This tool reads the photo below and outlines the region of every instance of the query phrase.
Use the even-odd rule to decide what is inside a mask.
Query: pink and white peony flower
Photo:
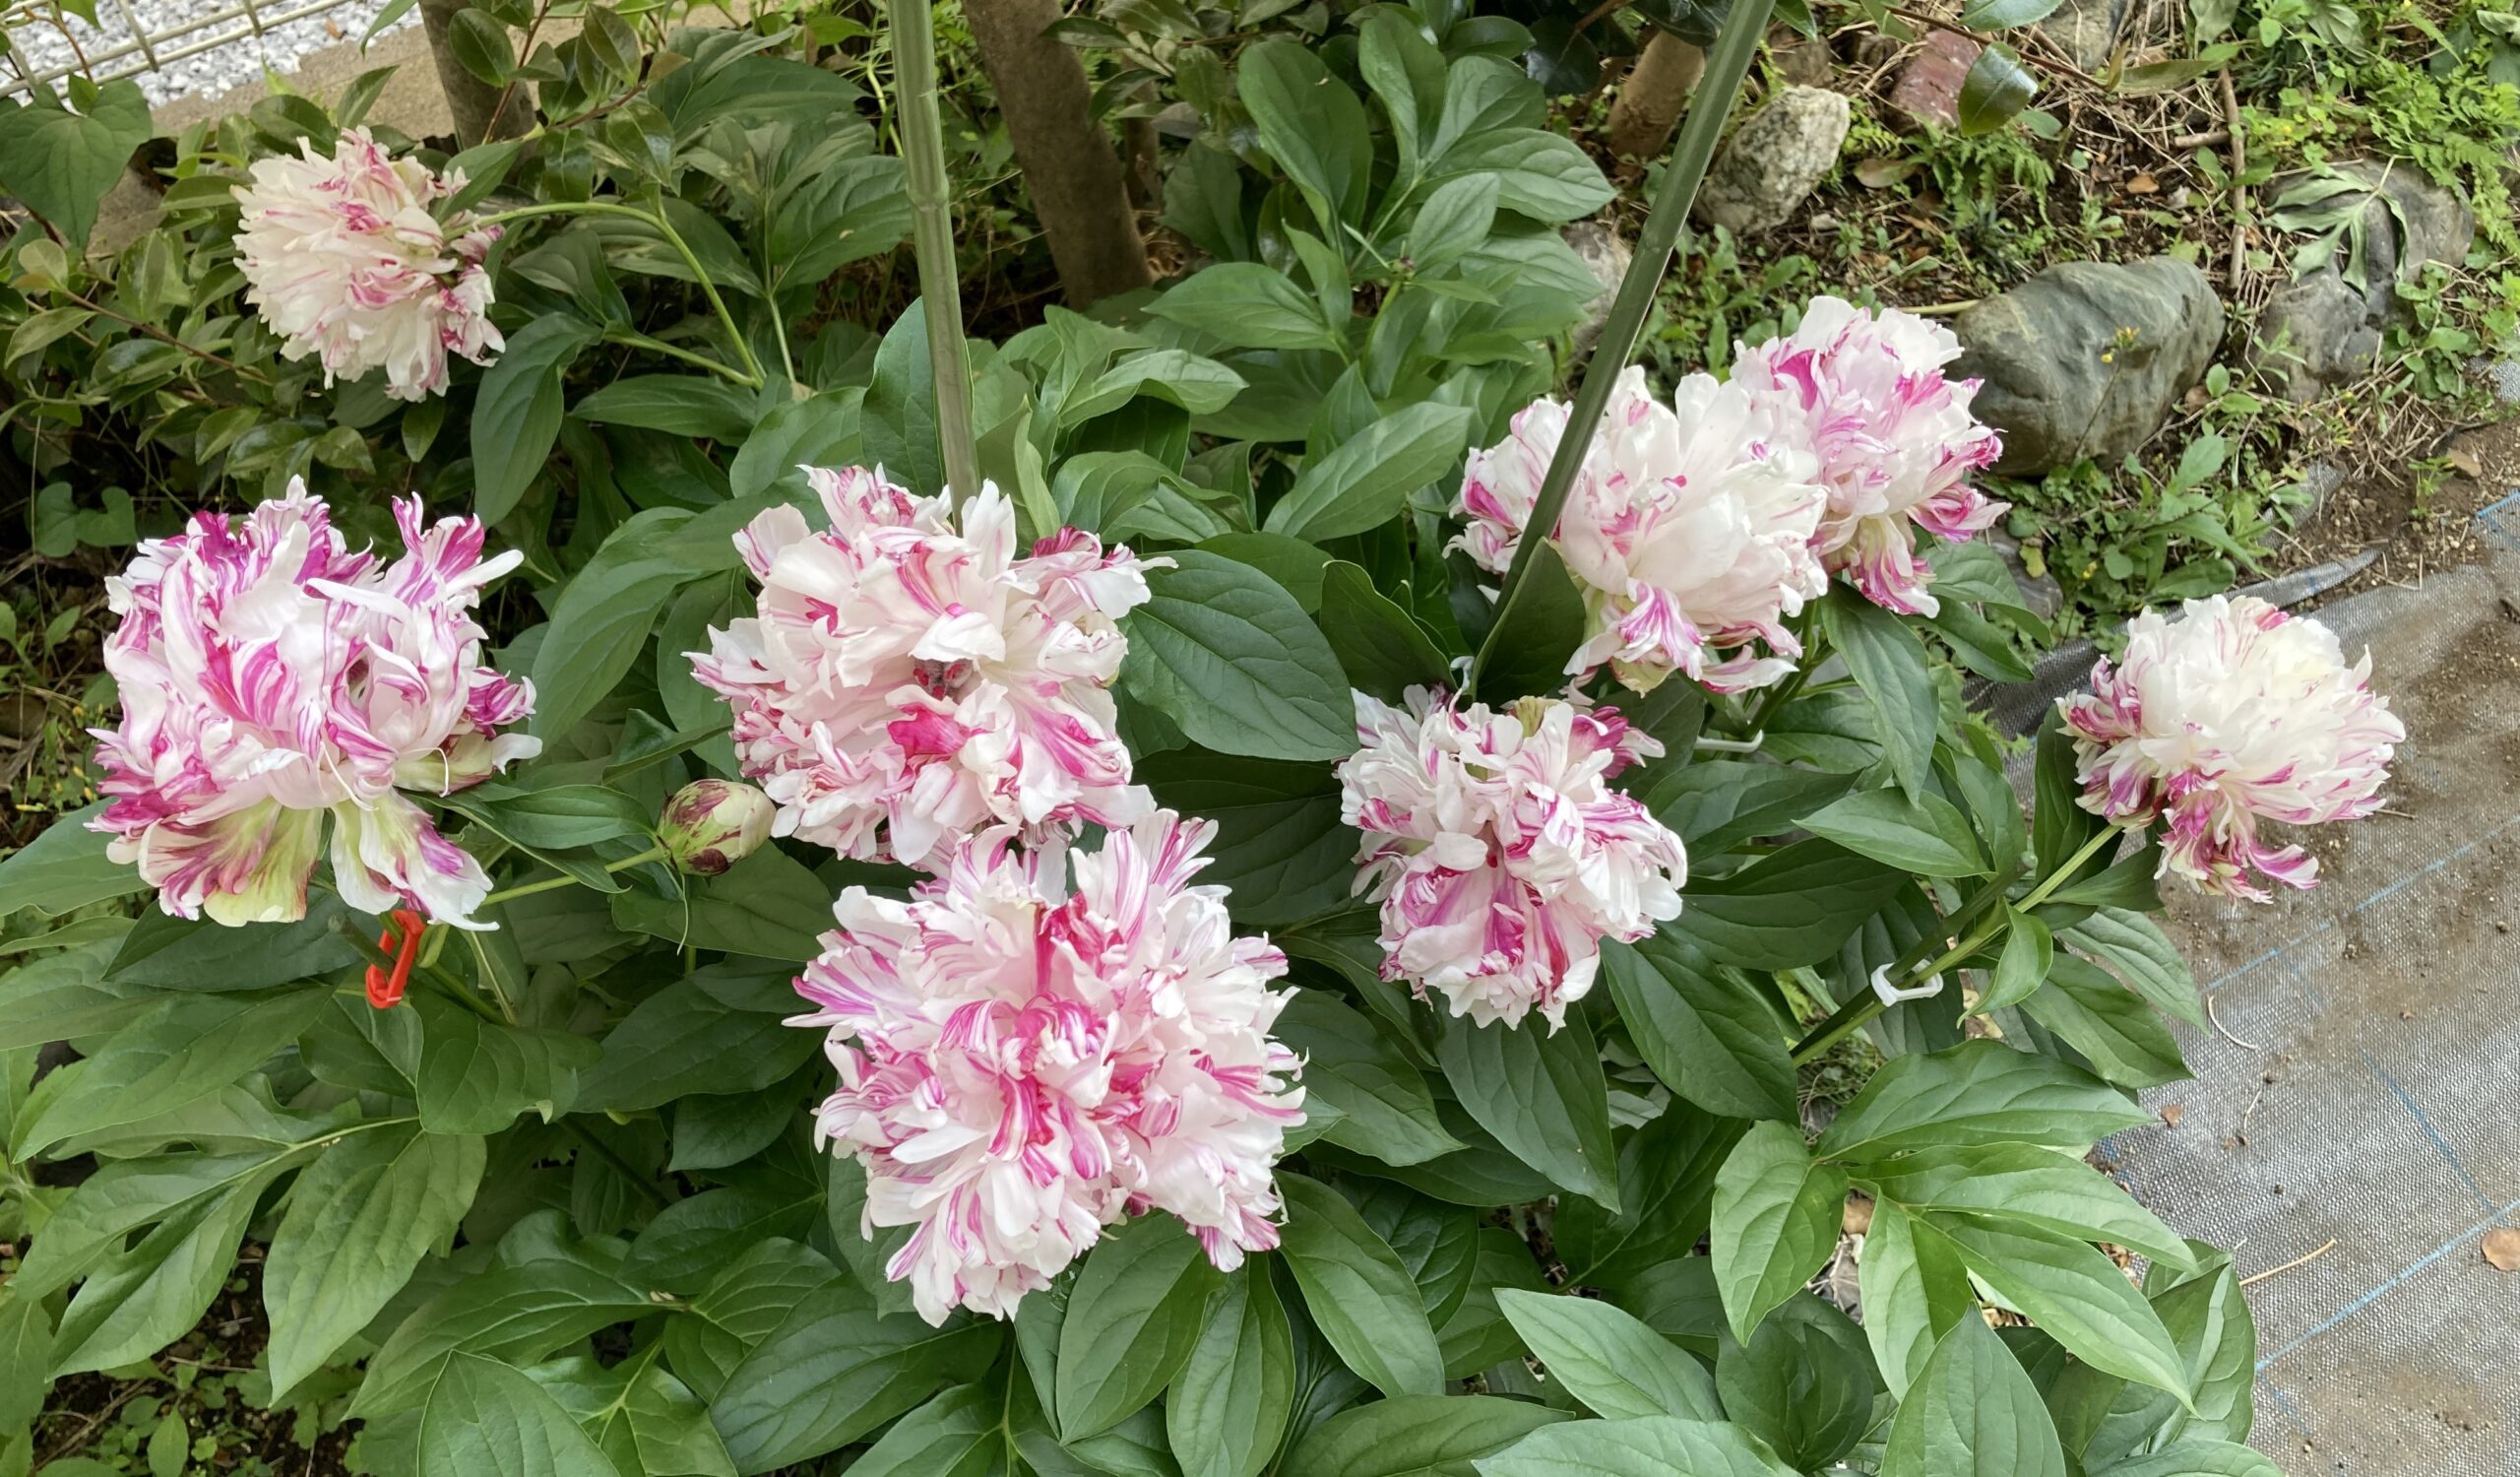
[[[461,170],[440,179],[414,159],[395,160],[361,128],[343,131],[327,160],[301,140],[301,158],[270,158],[254,163],[249,184],[236,191],[242,212],[238,262],[265,320],[284,341],[284,355],[293,361],[314,354],[326,370],[326,385],[384,367],[388,395],[412,402],[446,390],[448,353],[485,364],[505,344],[487,316],[493,291],[481,262],[500,231],[460,211],[440,222],[429,207],[463,187]]]
[[[2260,819],[2300,825],[2362,817],[2378,808],[2394,745],[2405,739],[2404,726],[2368,688],[2369,656],[2349,667],[2331,630],[2252,597],[2189,600],[2177,621],[2149,610],[2130,621],[2124,654],[2115,665],[2104,659],[2094,667],[2092,694],[2064,697],[2058,706],[2077,744],[2083,807],[2116,822],[2143,824],[2167,816],[2161,871],[2184,876],[2206,891],[2264,901],[2267,895],[2247,874],[2251,868],[2278,882],[2306,889],[2316,881],[2317,862],[2297,845],[2271,846],[2257,835]]]
[[[864,1164],[868,1183],[862,1229],[915,1227],[886,1272],[910,1283],[918,1313],[940,1324],[955,1307],[1009,1317],[1025,1293],[1044,1286],[1122,1217],[1158,1208],[1181,1218],[1220,1268],[1277,1245],[1280,1202],[1271,1172],[1304,1101],[1295,1055],[1269,1035],[1287,995],[1269,989],[1287,961],[1265,938],[1234,938],[1220,886],[1192,885],[1214,825],[1158,811],[1106,835],[1099,852],[1068,857],[1063,846],[1018,853],[1011,827],[974,837],[907,903],[849,888],[834,907],[839,924],[796,986],[817,1008],[789,1023],[825,1027],[840,1087],[818,1110],[817,1137]]]
[[[1812,458],[1774,417],[1738,389],[1700,374],[1684,378],[1670,407],[1652,399],[1641,367],[1624,370],[1556,527],[1554,544],[1589,607],[1588,635],[1567,666],[1579,677],[1607,663],[1623,685],[1646,692],[1676,671],[1722,693],[1764,685],[1793,671],[1802,648],[1785,621],[1826,589],[1827,575],[1811,546],[1825,502]],[[1457,511],[1469,522],[1454,544],[1491,573],[1508,568],[1571,412],[1565,404],[1544,397],[1516,415],[1507,440],[1469,457]]]
[[[1764,406],[1801,421],[1797,434],[1815,450],[1828,502],[1814,545],[1831,570],[1844,569],[1864,598],[1896,612],[1931,615],[1939,607],[1927,588],[1933,572],[1914,549],[1911,524],[1952,541],[1965,540],[1988,527],[2008,506],[1976,492],[1967,482],[2000,455],[1999,437],[1970,414],[1978,381],[1946,379],[1942,368],[1962,352],[1956,337],[1941,325],[1893,309],[1874,315],[1833,296],[1814,298],[1794,335],[1742,351],[1732,379]]]
[[[519,562],[515,550],[483,563],[480,522],[453,517],[424,530],[417,497],[394,504],[407,553],[390,563],[346,547],[323,502],[292,482],[287,497],[263,503],[242,519],[202,511],[178,537],[145,542],[129,567],[106,586],[120,623],[105,643],[105,666],[118,683],[124,715],[119,729],[95,731],[108,804],[92,826],[114,837],[108,856],[137,866],[169,914],[231,925],[299,919],[329,814],[335,885],[351,906],[378,915],[409,901],[438,921],[467,928],[489,883],[479,864],[442,836],[403,790],[439,795],[475,784],[540,748],[535,738],[498,732],[530,715],[533,689],[481,663],[482,631],[470,614],[483,586]]]
[[[1384,979],[1411,981],[1419,995],[1440,995],[1454,1015],[1517,1025],[1535,1008],[1557,1028],[1566,1006],[1591,990],[1604,936],[1633,942],[1679,914],[1686,863],[1681,841],[1638,803],[1606,783],[1631,762],[1661,754],[1660,742],[1631,729],[1614,710],[1548,698],[1522,698],[1501,713],[1413,688],[1400,708],[1355,693],[1361,747],[1340,765],[1344,819],[1363,833],[1357,888],[1380,896]]]
[[[1148,599],[1144,561],[1072,529],[1053,534],[1019,558],[1013,507],[988,485],[955,517],[945,497],[918,498],[865,468],[808,471],[830,524],[816,532],[793,507],[764,511],[735,539],[746,564],[762,582],[756,615],[712,633],[713,652],[691,654],[697,677],[734,707],[733,743],[743,768],[780,806],[774,829],[856,858],[939,867],[956,839],[994,825],[1021,825],[1033,839],[1084,822],[1123,827],[1149,811],[1148,792],[1133,783],[1109,689],[1126,646],[1113,619]]]

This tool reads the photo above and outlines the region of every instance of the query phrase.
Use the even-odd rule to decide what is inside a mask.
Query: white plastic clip
[[[1892,987],[1886,977],[1891,966],[1886,963],[1871,974],[1868,984],[1885,1007],[1904,1001],[1934,997],[1941,993],[1944,984],[1942,975],[1936,974],[1921,985],[1903,990]]]
[[[1764,729],[1741,739],[1730,739],[1712,737],[1699,737],[1694,743],[1694,747],[1699,750],[1712,752],[1745,754],[1757,752],[1764,740]]]

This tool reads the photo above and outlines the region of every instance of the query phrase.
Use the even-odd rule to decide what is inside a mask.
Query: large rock
[[[1738,235],[1759,233],[1786,224],[1835,163],[1851,124],[1851,105],[1846,96],[1823,89],[1788,86],[1762,109],[1738,127],[1710,171],[1694,207],[1704,222],[1727,228]]]
[[[1893,113],[1917,125],[1952,128],[1958,125],[1959,98],[1967,78],[1984,49],[1977,40],[1937,28],[1928,32],[1917,51],[1907,60],[1885,102]]]
[[[2088,458],[2116,459],[2136,449],[2157,430],[2173,406],[2209,366],[2223,332],[2222,306],[2202,271],[2189,262],[2162,255],[2123,265],[2080,262],[2052,266],[2022,286],[1974,305],[1952,324],[1965,349],[1955,371],[1984,380],[1973,406],[1979,417],[2001,431],[2005,450],[1996,470],[2011,475],[2037,475]]]
[[[2399,281],[2415,279],[2426,262],[2459,266],[2474,239],[2475,218],[2463,203],[2404,162],[2357,161],[2336,165],[2334,171],[2358,183],[2362,241],[2357,258],[2350,230],[2341,237],[2332,261],[2279,289],[2268,301],[2252,336],[2251,353],[2293,400],[2305,402],[2368,374],[2377,363],[2387,326],[2405,313],[2394,292]],[[2269,200],[2278,199],[2304,177],[2294,174],[2269,186]],[[2353,210],[2355,194],[2329,202]]]
[[[2036,24],[2036,30],[2059,47],[2076,66],[2088,72],[2099,72],[2109,63],[2118,31],[2128,10],[2128,0],[2067,0],[2054,11]]]

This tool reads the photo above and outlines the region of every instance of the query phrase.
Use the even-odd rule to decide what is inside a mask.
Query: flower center
[[[976,664],[967,658],[943,663],[931,659],[918,659],[913,663],[912,680],[930,696],[941,699],[956,695],[969,684],[976,672]]]

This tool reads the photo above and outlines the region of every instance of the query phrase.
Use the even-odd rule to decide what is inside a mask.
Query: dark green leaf
[[[425,1404],[419,1425],[416,1467],[419,1477],[474,1477],[494,1470],[504,1477],[615,1477],[615,1467],[574,1420],[538,1384],[506,1365],[467,1353],[454,1357]],[[466,10],[459,17],[478,17],[480,12]]]
[[[1431,1094],[1418,1068],[1368,1020],[1324,991],[1305,988],[1294,990],[1275,1023],[1275,1034],[1305,1056],[1304,1077],[1308,1098],[1325,1100],[1343,1115],[1327,1135],[1329,1141],[1392,1165],[1415,1165],[1464,1147],[1440,1124]]]
[[[2193,1265],[2185,1242],[2112,1182],[2074,1156],[2028,1144],[1996,1144],[1960,1147],[1930,1147],[1867,1165],[1858,1173],[1879,1198],[1918,1212],[1969,1212],[2008,1224],[2025,1225],[2088,1241],[2107,1241],[2175,1267]]]
[[[352,1414],[371,1419],[420,1407],[430,1396],[457,1351],[513,1363],[532,1363],[605,1326],[657,1311],[647,1294],[581,1260],[555,1256],[522,1261],[455,1282],[407,1316],[372,1358],[352,1404]]]
[[[1003,1339],[999,1324],[957,1317],[939,1329],[911,1315],[878,1316],[865,1293],[838,1282],[807,1296],[732,1372],[710,1413],[740,1472],[756,1473],[817,1456],[864,1437],[892,1418],[918,1406],[943,1384],[975,1379],[994,1358]]]
[[[1900,788],[1913,797],[1922,794],[1938,724],[1938,709],[1931,673],[1922,641],[1898,616],[1843,588],[1821,605],[1822,622],[1832,649],[1840,654],[1878,717],[1877,731]]]
[[[1441,1360],[1418,1289],[1397,1255],[1343,1197],[1314,1180],[1283,1171],[1278,1179],[1289,1209],[1284,1234],[1284,1258],[1301,1288],[1310,1316],[1348,1366],[1392,1396],[1434,1392],[1442,1383]]]
[[[1287,1428],[1293,1396],[1294,1361],[1289,1320],[1264,1262],[1249,1262],[1230,1274],[1190,1356],[1172,1381],[1165,1404],[1166,1428],[1183,1477],[1258,1477],[1278,1449]]]
[[[1434,402],[1422,402],[1377,419],[1324,455],[1310,459],[1292,488],[1271,507],[1263,529],[1315,542],[1363,534],[1398,516],[1412,491],[1446,475],[1460,460],[1471,422],[1469,410]]]
[[[1477,1462],[1478,1477],[1793,1477],[1749,1433],[1732,1424],[1659,1416],[1635,1419],[1571,1423],[1537,1432],[1501,1454]]]
[[[529,728],[548,743],[567,735],[592,713],[634,665],[671,592],[693,574],[667,550],[669,538],[691,515],[679,509],[655,509],[637,514],[612,532],[589,562],[560,591],[532,668],[536,703]],[[544,453],[536,452],[534,466],[540,467]]]
[[[1865,1332],[1881,1375],[1894,1396],[1905,1399],[1913,1381],[1922,1375],[1937,1343],[1959,1320],[1978,1317],[1975,1294],[1956,1249],[1940,1235],[1919,1236],[1913,1218],[1895,1204],[1876,1204],[1860,1257],[1859,1286]]]
[[[2105,1372],[2184,1396],[2189,1379],[2185,1364],[2157,1314],[2107,1255],[2077,1239],[2016,1223],[1999,1225],[1977,1216],[1937,1214],[1916,1218],[1917,1239],[1946,1238],[1978,1280],[2088,1364]]]
[[[103,200],[119,179],[134,153],[154,132],[148,100],[134,81],[118,80],[104,83],[77,113],[61,105],[49,84],[36,84],[32,100],[0,111],[0,186],[57,228],[73,247],[85,248]]]
[[[1685,890],[1682,918],[1666,929],[1685,933],[1717,961],[1746,969],[1783,970],[1815,964],[1831,956],[1854,931],[1910,883],[1905,873],[1856,856],[1830,841],[1800,842],[1717,881],[1693,880]]]
[[[2104,907],[2063,932],[2064,943],[2112,970],[2127,986],[2161,1011],[2202,1030],[2207,1021],[2196,983],[2176,945],[2148,918],[2121,908]]]
[[[2052,964],[2053,941],[2048,928],[2033,915],[2016,915],[2011,919],[1998,963],[1975,1008],[1980,1014],[2019,1003],[2044,985]]]
[[[1843,1171],[1812,1160],[1796,1128],[1776,1122],[1753,1124],[1728,1157],[1716,1180],[1711,1236],[1711,1257],[1729,1322],[1735,1338],[1746,1338],[1773,1309],[1802,1288],[1836,1249],[1849,1183]]]
[[[1981,51],[1963,82],[1957,104],[1960,132],[1965,135],[1984,134],[2002,127],[2025,108],[2037,92],[2037,82],[2013,54],[2001,46],[1989,44]]]
[[[17,1123],[13,1157],[23,1157],[65,1139],[145,1120],[214,1095],[265,1061],[304,1030],[328,997],[321,990],[293,990],[268,994],[192,995],[170,997],[115,1035],[93,1056],[54,1071],[37,1084]]]
[[[311,979],[357,963],[362,956],[331,927],[336,919],[350,918],[365,931],[373,931],[374,922],[352,914],[334,893],[324,892],[308,897],[306,918],[296,922],[226,927],[207,920],[185,921],[148,909],[132,925],[104,977],[110,981],[158,989],[231,991],[258,989]]]
[[[500,357],[483,375],[474,401],[471,441],[475,488],[474,512],[486,523],[499,523],[513,510],[532,482],[548,464],[563,416],[562,376],[580,353],[598,339],[599,330],[581,319],[556,314],[537,318],[510,337]],[[548,702],[537,681],[537,699]],[[478,12],[466,11],[458,15],[478,17]]]
[[[1926,1147],[2009,1143],[2086,1147],[2111,1133],[2153,1121],[2141,1107],[2091,1075],[2064,1062],[1989,1040],[1977,1040],[1932,1054],[1904,1056],[1889,1060],[1822,1133],[1817,1149],[1823,1156],[1844,1163],[1859,1163]]]
[[[616,422],[684,436],[729,442],[741,441],[752,428],[755,394],[724,379],[708,375],[649,374],[625,377],[602,386],[569,407],[569,415],[590,422]]]
[[[1105,1431],[1152,1401],[1185,1365],[1197,1344],[1222,1279],[1180,1223],[1167,1215],[1145,1214],[1104,1235],[1086,1258],[1068,1299],[1058,1349],[1055,1409],[1062,1440],[1072,1442]]]
[[[1497,1023],[1481,1028],[1464,1016],[1445,1016],[1438,1060],[1462,1107],[1519,1159],[1562,1188],[1585,1195],[1611,1210],[1619,1208],[1615,1151],[1610,1134],[1606,1086],[1594,1038],[1580,1014],[1569,1014],[1563,1027],[1550,1032],[1537,1019],[1518,1027]]]
[[[1157,317],[1213,335],[1228,346],[1254,349],[1338,349],[1341,341],[1322,317],[1319,304],[1283,274],[1255,263],[1219,263],[1192,275],[1150,303],[1146,310]]]
[[[1602,942],[1602,966],[1628,1035],[1657,1076],[1682,1097],[1712,1113],[1737,1118],[1793,1118],[1796,1080],[1776,1015],[1756,993],[1727,975],[1687,936],[1668,929],[1632,946],[1609,938]]]
[[[1944,1336],[1897,1413],[1881,1464],[1882,1477],[2065,1477],[2067,1469],[2052,1421],[2023,1368],[1980,1317],[1966,1316]]]
[[[284,1394],[325,1363],[401,1290],[422,1257],[446,1247],[471,1204],[486,1164],[482,1138],[433,1133],[408,1124],[351,1134],[327,1150],[297,1180],[267,1258],[262,1291],[272,1326],[268,1355],[273,1389]]]
[[[1494,707],[1524,694],[1553,694],[1566,687],[1568,663],[1583,640],[1586,620],[1584,602],[1551,543],[1544,541],[1537,548],[1509,607],[1497,611],[1498,627],[1482,645],[1473,681],[1480,699]]]
[[[2137,1088],[2163,1085],[2190,1076],[2174,1039],[2147,1003],[2103,969],[2061,952],[2052,958],[2048,987],[2032,995],[2019,1008],[2081,1055],[2101,1076],[2122,1087]]]
[[[1761,1440],[1796,1471],[1821,1471],[1852,1450],[1872,1424],[1878,1382],[1863,1333],[1842,1311],[1808,1294],[1792,1297],[1763,1321],[1746,1345],[1726,1334],[1721,1339],[1715,1381],[1724,1413]]]
[[[1619,1170],[1623,1208],[1613,1216],[1587,1200],[1571,1198],[1559,1202],[1554,1227],[1555,1250],[1567,1268],[1567,1285],[1621,1289],[1632,1278],[1661,1263],[1692,1252],[1709,1229],[1715,1176],[1747,1124],[1738,1120],[1715,1118],[1675,1102],[1660,1117],[1632,1132],[1619,1148]]]
[[[1940,877],[1982,876],[1988,870],[1968,818],[1949,802],[1929,792],[1912,800],[1893,790],[1874,790],[1848,796],[1800,818],[1800,827],[1857,853],[1916,874]]]
[[[706,1404],[682,1381],[652,1361],[634,1357],[608,1370],[584,1355],[536,1367],[526,1372],[595,1442],[622,1477],[735,1477],[731,1459],[708,1419]]]
[[[1668,1415],[1714,1421],[1723,1417],[1713,1381],[1698,1362],[1633,1316],[1606,1303],[1566,1296],[1507,1290],[1496,1293],[1498,1306],[1549,1376],[1594,1413],[1608,1419]]]
[[[999,1402],[980,1384],[961,1384],[946,1389],[894,1424],[872,1447],[849,1466],[853,1477],[989,1477],[1002,1453]]]
[[[1450,669],[1445,655],[1412,616],[1375,589],[1369,576],[1356,564],[1340,561],[1329,564],[1324,576],[1320,623],[1352,686],[1397,704],[1408,687],[1440,688],[1446,685]]]
[[[0,914],[29,909],[51,918],[97,901],[150,889],[133,865],[111,861],[105,854],[111,838],[87,827],[110,803],[101,801],[60,816],[31,843],[0,862]]]
[[[611,901],[612,921],[621,928],[693,946],[749,956],[757,960],[807,961],[819,954],[818,934],[832,926],[832,893],[813,872],[774,847],[764,847],[716,878],[683,877],[687,899],[655,898],[640,892],[616,893]]]
[[[1150,601],[1123,619],[1130,640],[1121,678],[1130,694],[1173,719],[1192,740],[1221,752],[1289,759],[1342,758],[1355,749],[1354,717],[1345,678],[1329,646],[1284,586],[1246,564],[1196,549],[1173,553],[1178,568],[1149,571]]]
[[[1568,1414],[1525,1401],[1488,1396],[1402,1395],[1369,1403],[1332,1417],[1299,1442],[1281,1467],[1287,1474],[1307,1477],[1478,1477],[1474,1460],[1503,1450],[1540,1428],[1569,1419]]]
[[[575,1107],[585,1111],[632,1112],[658,1107],[691,1093],[758,1092],[787,1077],[819,1049],[815,1034],[785,1026],[780,1015],[731,1009],[713,997],[697,978],[676,981],[644,1000],[603,1039],[600,1060],[580,1075]]]
[[[1229,888],[1228,903],[1236,921],[1258,927],[1282,927],[1336,911],[1352,898],[1357,835],[1341,820],[1341,798],[1336,776],[1318,763],[1228,757],[1203,749],[1186,747],[1139,758],[1135,778],[1150,787],[1161,805],[1217,823],[1217,834],[1208,851],[1213,859],[1198,880]]]

